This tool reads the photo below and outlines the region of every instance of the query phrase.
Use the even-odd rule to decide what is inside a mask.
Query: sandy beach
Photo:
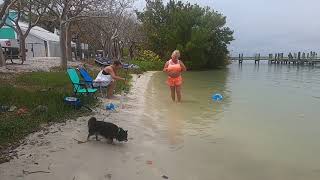
[[[101,99],[100,107],[96,108],[93,115],[99,120],[112,122],[127,130],[129,134],[128,138],[129,142],[123,143],[107,144],[105,140],[99,141],[92,140],[88,142],[82,143],[79,141],[85,141],[88,133],[87,126],[87,121],[91,116],[78,118],[74,120],[69,120],[65,123],[57,124],[51,126],[39,132],[29,135],[26,139],[25,143],[16,149],[18,156],[9,162],[0,165],[0,180],[14,180],[18,179],[35,180],[41,180],[45,179],[52,180],[64,179],[77,180],[110,179],[116,180],[133,179],[154,179],[155,173],[158,179],[163,179],[161,172],[152,168],[152,161],[149,161],[153,152],[148,150],[148,139],[152,138],[152,132],[142,126],[139,117],[143,114],[144,106],[144,95],[149,81],[152,76],[153,72],[148,72],[140,76],[133,76],[132,88],[130,93],[126,95],[123,109],[119,108],[115,112],[111,112],[104,110],[105,104],[111,100]],[[119,98],[111,101],[119,104]]]

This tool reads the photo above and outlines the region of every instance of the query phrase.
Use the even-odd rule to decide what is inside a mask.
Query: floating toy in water
[[[217,94],[212,95],[212,100],[215,101],[222,101],[223,97],[221,94],[217,93]]]
[[[112,104],[114,103],[110,103],[106,105],[106,110],[116,110],[116,105]]]

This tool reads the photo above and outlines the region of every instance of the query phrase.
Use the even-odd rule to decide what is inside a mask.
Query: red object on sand
[[[21,107],[23,108],[19,108],[17,112],[17,115],[21,115],[20,116],[25,114],[28,113],[28,109],[25,107]]]
[[[152,163],[154,162],[150,160],[149,159],[146,163],[150,165],[154,164]]]

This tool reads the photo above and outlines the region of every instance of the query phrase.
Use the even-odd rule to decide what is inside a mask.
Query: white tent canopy
[[[56,34],[46,30],[45,29],[38,26],[36,26],[31,29],[29,34],[26,39],[26,48],[28,49],[27,56],[28,57],[59,57],[61,56],[60,45],[60,39],[59,35]],[[28,24],[23,22],[19,22],[19,25],[24,32],[28,29]],[[75,47],[75,43],[72,42],[72,46]]]

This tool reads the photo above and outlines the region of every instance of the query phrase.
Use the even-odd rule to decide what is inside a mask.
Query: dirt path
[[[14,180],[18,179],[35,180],[41,180],[45,179],[50,180],[86,180],[111,179],[115,180],[138,179],[154,179],[155,175],[159,179],[166,179],[166,177],[161,177],[161,173],[150,169],[151,162],[147,161],[153,156],[152,151],[148,145],[148,141],[152,139],[152,132],[140,124],[139,119],[144,109],[144,95],[149,81],[153,73],[149,72],[143,75],[139,78],[135,76],[131,94],[127,95],[124,109],[118,109],[118,112],[108,112],[103,110],[103,106],[110,101],[104,100],[100,108],[95,109],[94,116],[98,119],[112,122],[128,130],[130,140],[126,143],[117,143],[114,145],[109,145],[105,141],[99,142],[94,140],[84,143],[80,142],[86,140],[87,132],[87,120],[91,117],[82,117],[75,120],[70,120],[62,124],[56,124],[52,126],[46,131],[37,132],[27,137],[26,143],[18,148],[18,157],[7,163],[0,164],[0,180]],[[120,100],[114,100],[116,104]]]

